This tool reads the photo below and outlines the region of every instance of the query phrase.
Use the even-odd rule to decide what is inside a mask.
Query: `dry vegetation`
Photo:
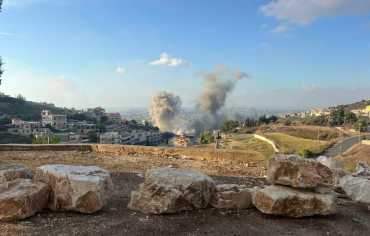
[[[321,141],[309,139],[300,138],[289,135],[282,133],[265,133],[264,136],[270,139],[275,142],[275,143],[278,147],[280,151],[281,152],[285,154],[299,154],[304,150],[308,150],[314,153],[321,153],[325,150],[332,145],[332,143],[328,141]]]
[[[148,169],[155,167],[166,166],[170,165],[174,167],[186,169],[195,169],[210,175],[231,176],[263,176],[265,173],[265,159],[260,153],[254,152],[250,152],[250,158],[247,160],[232,159],[234,160],[209,160],[197,157],[185,156],[159,156],[137,155],[102,155],[91,152],[67,151],[39,151],[37,152],[21,151],[0,152],[0,164],[23,164],[33,169],[45,164],[56,164],[98,165],[112,172],[127,172],[131,173],[144,172]]]
[[[232,135],[228,138],[225,141],[225,149],[240,150],[245,150],[254,151],[262,154],[266,160],[270,159],[274,154],[274,151],[272,147],[267,143],[255,138],[251,135],[247,134],[240,134],[236,135]]]
[[[261,131],[262,132],[267,133],[265,132],[274,133],[283,133],[292,136],[305,139],[309,139],[316,140],[319,138],[320,140],[329,141],[334,140],[341,137],[342,133],[337,129],[328,127],[316,126],[286,126],[277,125],[273,126],[263,127]]]
[[[351,172],[355,170],[356,165],[358,161],[362,161],[366,162],[370,165],[370,145],[358,144],[343,154],[343,155],[336,157],[336,159],[342,162],[346,170],[351,171]]]

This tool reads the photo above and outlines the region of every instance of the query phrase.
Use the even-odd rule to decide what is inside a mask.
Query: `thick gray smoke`
[[[173,131],[176,126],[176,121],[179,114],[181,110],[181,101],[180,97],[168,92],[159,92],[156,96],[152,97],[150,108],[149,110],[150,116],[154,124],[163,132],[168,131]]]
[[[220,65],[215,67],[214,71],[207,73],[202,73],[201,76],[204,80],[204,87],[201,95],[197,100],[197,104],[195,109],[196,113],[195,119],[185,118],[181,116],[182,105],[180,97],[167,92],[161,92],[152,98],[151,104],[149,110],[152,121],[162,131],[168,131],[176,133],[199,133],[205,130],[217,129],[222,121],[225,119],[225,115],[222,109],[225,105],[227,98],[233,90],[238,80],[248,78],[247,74],[238,70],[229,70],[225,65]]]
[[[202,74],[204,81],[204,86],[203,91],[197,102],[197,109],[201,114],[199,119],[197,119],[193,126],[198,133],[204,130],[216,129],[224,118],[226,114],[223,114],[222,110],[228,97],[233,90],[235,86],[237,81],[243,79],[248,78],[247,74],[238,70],[231,70],[223,65],[218,65],[213,72],[206,73]]]

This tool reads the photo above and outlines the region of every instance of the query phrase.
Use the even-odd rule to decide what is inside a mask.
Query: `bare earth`
[[[232,211],[209,209],[183,213],[175,215],[153,216],[148,216],[131,211],[126,208],[129,200],[130,192],[138,186],[143,180],[141,173],[148,168],[156,166],[172,165],[181,168],[195,168],[212,175],[218,175],[213,177],[218,183],[237,183],[252,186],[265,184],[264,179],[251,177],[241,177],[251,173],[263,173],[264,167],[253,166],[233,167],[224,163],[214,163],[210,161],[199,161],[188,159],[174,159],[150,157],[133,157],[101,156],[91,153],[69,152],[46,152],[0,152],[0,164],[9,163],[22,163],[34,169],[40,165],[48,163],[59,163],[88,165],[92,164],[106,168],[112,172],[115,189],[112,200],[108,206],[102,211],[92,215],[84,215],[76,213],[65,213],[44,211],[26,220],[16,223],[0,223],[1,235],[136,235],[270,235],[370,235],[370,212],[366,207],[358,205],[344,199],[339,200],[338,215],[327,217],[315,217],[300,219],[266,216],[253,209],[238,211]]]

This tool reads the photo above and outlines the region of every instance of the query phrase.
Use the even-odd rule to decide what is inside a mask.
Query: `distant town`
[[[16,116],[12,117],[7,114],[1,114],[3,120],[8,120],[8,123],[4,122],[0,127],[0,131],[5,138],[7,133],[15,137],[23,137],[26,141],[24,143],[42,144],[63,143],[90,143],[113,144],[139,145],[154,146],[176,146],[185,147],[196,144],[208,144],[216,142],[219,145],[217,137],[224,133],[242,130],[245,132],[253,132],[253,128],[265,124],[280,123],[284,125],[294,125],[298,122],[307,125],[332,126],[342,126],[346,127],[354,132],[359,131],[365,132],[370,131],[370,127],[368,122],[370,117],[370,108],[369,101],[363,101],[360,105],[351,105],[326,108],[314,108],[310,110],[301,112],[280,113],[275,115],[263,115],[255,118],[239,116],[239,118],[225,120],[219,128],[221,130],[210,130],[198,135],[191,133],[183,133],[161,132],[159,128],[152,124],[150,117],[139,111],[135,111],[135,114],[140,114],[141,120],[137,119],[127,119],[117,112],[107,112],[104,108],[98,107],[85,110],[74,110],[73,113],[67,112],[54,112],[48,109],[43,109],[40,115],[41,119],[37,120],[24,120]],[[192,116],[189,112],[188,117]]]

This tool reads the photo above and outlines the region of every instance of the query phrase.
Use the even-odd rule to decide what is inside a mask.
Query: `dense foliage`
[[[200,142],[203,144],[207,144],[214,143],[215,139],[214,141],[214,136],[209,132],[203,132],[200,136]]]
[[[368,128],[368,123],[367,119],[363,118],[359,119],[354,125],[355,130],[356,130],[360,132],[366,132]]]
[[[239,126],[239,122],[237,121],[231,120],[227,120],[225,121],[224,121],[221,125],[220,129],[224,132],[230,132],[232,131]]]
[[[56,144],[60,143],[60,139],[57,137],[56,136],[46,137],[42,136],[44,137],[33,137],[32,142],[32,144]]]

